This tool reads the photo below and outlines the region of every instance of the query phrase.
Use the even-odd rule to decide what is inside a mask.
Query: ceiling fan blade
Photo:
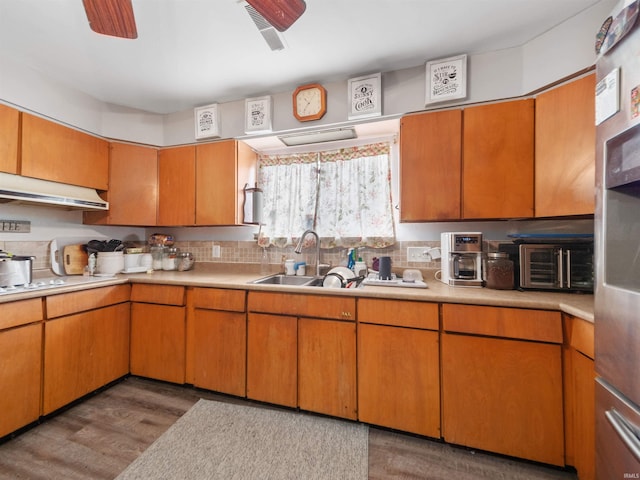
[[[304,0],[245,0],[258,12],[274,27],[281,32],[285,31],[303,14],[306,9],[306,4]]]
[[[84,7],[89,21],[90,27],[94,32],[105,35],[124,38],[133,39],[137,38],[137,30],[131,0],[83,0]]]

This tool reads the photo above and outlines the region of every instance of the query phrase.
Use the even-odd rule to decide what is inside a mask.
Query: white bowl
[[[113,274],[120,273],[124,268],[124,256],[122,250],[117,252],[97,252],[96,267],[97,273],[104,274]]]

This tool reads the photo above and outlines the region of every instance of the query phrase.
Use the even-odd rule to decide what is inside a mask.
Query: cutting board
[[[88,260],[88,255],[82,244],[64,245],[63,252],[63,267],[66,275],[78,275],[83,274],[85,266],[87,266]]]
[[[79,245],[86,244],[93,239],[104,240],[108,239],[99,235],[98,236],[88,237],[84,237],[80,236],[76,237],[62,237],[54,238],[50,244],[50,252],[51,268],[54,273],[61,276],[67,275],[64,268],[64,247],[68,245]]]

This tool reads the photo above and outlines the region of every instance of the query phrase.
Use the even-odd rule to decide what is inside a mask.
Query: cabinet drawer
[[[185,288],[181,286],[146,284],[133,284],[131,292],[131,301],[143,303],[152,303],[166,305],[172,305],[181,306],[185,305]]]
[[[566,314],[564,316],[564,323],[566,343],[572,347],[593,360],[594,358],[594,324],[581,318]]]
[[[193,292],[193,305],[195,308],[241,312],[245,312],[245,301],[246,291],[242,290],[216,289],[214,288],[195,288]]]
[[[116,285],[114,286],[104,287],[50,296],[46,297],[46,306],[47,318],[50,319],[62,316],[112,305],[129,301],[130,289],[130,285]]]
[[[385,325],[418,328],[423,329],[438,330],[439,326],[439,315],[438,304],[432,303],[405,301],[374,299],[358,299],[358,321],[362,323],[369,323]]]
[[[249,292],[248,299],[248,310],[254,312],[260,312],[309,317],[334,319],[355,321],[355,298],[297,294],[286,294],[263,292]]]
[[[444,331],[465,333],[557,343],[562,343],[563,339],[561,316],[560,312],[540,310],[448,304],[443,304],[442,309]]]
[[[42,299],[38,298],[1,304],[2,314],[0,318],[0,330],[38,321],[43,320]]]

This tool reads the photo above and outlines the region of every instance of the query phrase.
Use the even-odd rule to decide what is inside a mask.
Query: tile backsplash
[[[198,241],[178,241],[175,245],[182,251],[187,251],[193,253],[197,263],[222,264],[236,263],[241,264],[261,264],[263,256],[263,249],[251,241],[220,241],[200,240]],[[365,248],[358,249],[358,255],[371,267],[374,257],[387,256],[392,257],[392,265],[398,269],[408,268],[431,269],[440,269],[440,260],[423,263],[407,262],[407,247],[415,246],[438,247],[440,242],[434,241],[401,241],[390,247],[381,249]],[[35,257],[34,270],[41,270],[50,269],[51,264],[50,247],[50,242],[42,241],[0,241],[0,249],[16,255],[30,255]],[[294,246],[284,248],[270,247],[266,249],[266,256],[272,270],[280,267],[286,258],[290,258],[307,262],[308,265],[316,265],[315,248],[306,248],[301,255],[294,252]],[[322,249],[321,254],[323,262],[336,266],[346,264],[347,248],[335,248],[328,250]],[[213,257],[212,252],[214,244],[220,247],[220,257]]]

